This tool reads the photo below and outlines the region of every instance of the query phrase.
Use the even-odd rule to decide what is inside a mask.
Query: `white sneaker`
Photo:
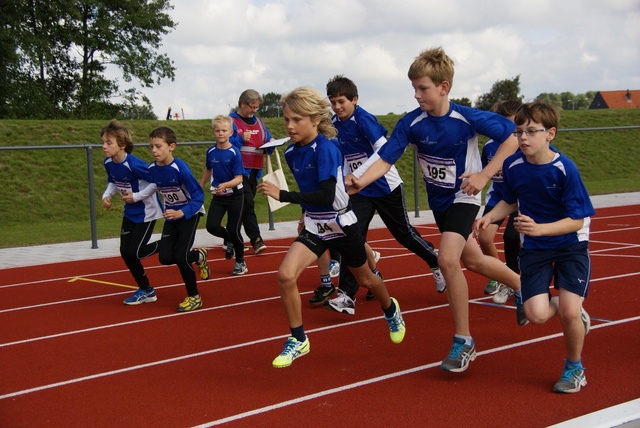
[[[329,267],[330,273],[330,277],[333,278],[338,277],[340,273],[340,264],[341,263],[336,260],[331,260],[330,263]]]
[[[508,300],[510,296],[514,293],[514,290],[502,283],[498,283],[498,291],[492,296],[492,301],[497,304],[505,304]]]
[[[330,310],[346,314],[353,315],[355,314],[355,299],[351,298],[340,290],[336,298],[324,300],[323,307]]]
[[[436,287],[436,291],[439,293],[443,293],[446,289],[446,282],[442,273],[440,269],[438,268],[434,268],[436,269],[431,269],[432,271],[435,282]]]
[[[381,257],[381,253],[377,251],[373,250],[372,251],[374,258],[375,263],[377,264]]]

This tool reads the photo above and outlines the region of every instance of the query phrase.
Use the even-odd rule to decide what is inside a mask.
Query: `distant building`
[[[620,91],[599,91],[595,96],[589,108],[590,109],[606,109],[635,108],[640,108],[640,90],[622,90]]]

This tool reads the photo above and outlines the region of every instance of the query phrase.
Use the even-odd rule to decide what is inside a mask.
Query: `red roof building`
[[[640,90],[625,90],[620,91],[598,91],[589,108],[590,109],[605,109],[636,108],[640,108]]]

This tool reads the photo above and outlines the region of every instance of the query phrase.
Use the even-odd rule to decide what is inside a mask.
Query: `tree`
[[[479,109],[484,110],[489,110],[496,102],[507,100],[520,100],[523,98],[520,94],[520,74],[512,79],[499,80],[494,83],[489,93],[486,93],[478,97],[475,102],[475,106]]]
[[[6,103],[9,114],[14,117],[31,117],[54,118],[75,116],[81,118],[104,117],[112,114],[113,105],[109,100],[120,93],[118,79],[109,80],[104,75],[107,65],[114,65],[120,69],[124,81],[128,83],[135,79],[144,87],[150,87],[165,78],[175,79],[175,67],[166,55],[157,53],[162,37],[177,26],[166,12],[173,8],[167,0],[15,0],[7,31],[16,42],[14,51],[20,58],[17,66],[19,73],[0,83],[3,87],[0,94],[7,93]],[[30,101],[27,112],[24,108],[24,100]]]
[[[450,101],[455,103],[456,104],[465,106],[470,107],[472,107],[472,104],[470,99],[466,97],[462,97],[464,98],[451,98]]]
[[[272,118],[279,117],[282,115],[280,103],[281,95],[273,92],[270,92],[262,95],[263,101],[260,106],[260,117],[267,118]]]

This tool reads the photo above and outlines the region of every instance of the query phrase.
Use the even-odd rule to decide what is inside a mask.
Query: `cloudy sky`
[[[406,72],[413,59],[425,48],[441,46],[456,63],[456,72],[450,97],[472,99],[489,91],[494,82],[520,75],[521,93],[528,100],[544,92],[572,92],[576,94],[589,91],[640,89],[640,0],[447,0],[174,0],[171,15],[179,26],[164,38],[161,52],[168,54],[177,68],[175,81],[164,80],[158,87],[143,90],[149,97],[158,116],[164,119],[168,105],[188,119],[201,119],[228,113],[229,107],[237,105],[238,96],[244,89],[252,88],[262,92],[284,93],[302,85],[313,86],[323,93],[327,80],[337,74],[344,74],[358,84],[361,105],[373,114],[401,113],[417,107]]]

